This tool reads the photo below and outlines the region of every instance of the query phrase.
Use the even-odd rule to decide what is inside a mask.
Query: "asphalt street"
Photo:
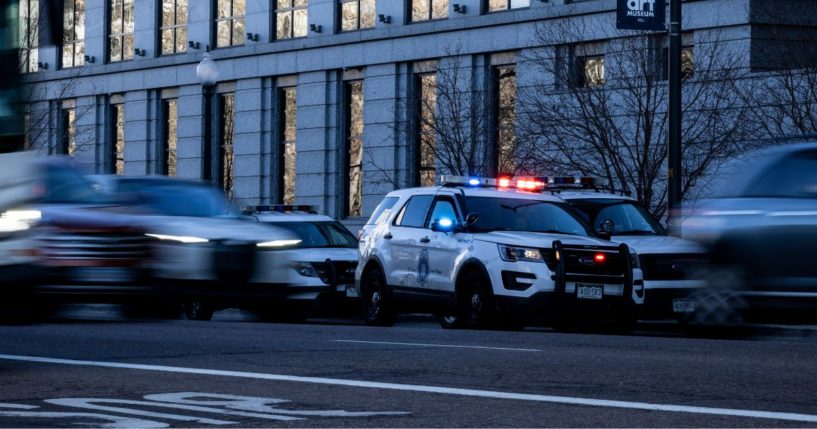
[[[241,312],[224,312],[211,322],[128,320],[103,307],[80,309],[40,324],[0,325],[0,427],[316,427],[586,427],[726,427],[817,426],[817,401],[813,395],[817,372],[817,337],[772,335],[727,339],[686,338],[673,331],[642,331],[632,336],[557,333],[545,328],[519,332],[442,330],[431,318],[404,317],[392,328],[365,327],[351,320],[313,321],[302,324],[261,324]]]

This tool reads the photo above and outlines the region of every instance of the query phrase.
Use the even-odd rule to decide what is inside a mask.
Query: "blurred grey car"
[[[814,318],[817,308],[817,264],[815,260],[817,241],[817,142],[772,148],[748,155],[740,167],[723,174],[721,183],[730,182],[722,197],[701,202],[681,223],[682,236],[705,245],[711,256],[711,268],[707,273],[708,287],[699,295],[688,298],[696,308],[693,321],[711,324],[740,322],[747,316],[772,316],[785,322],[801,317]]]

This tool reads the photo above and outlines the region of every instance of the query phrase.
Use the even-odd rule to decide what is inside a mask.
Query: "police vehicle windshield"
[[[287,229],[293,232],[301,239],[301,243],[296,247],[301,248],[358,248],[358,240],[345,227],[335,222],[287,222],[274,222],[275,226]]]
[[[618,199],[586,199],[584,200],[571,200],[571,204],[575,207],[588,223],[592,224],[595,230],[600,230],[603,222],[610,219],[614,224],[613,235],[666,235],[665,229],[641,206],[631,201]]]
[[[566,204],[528,199],[481,197],[465,197],[466,213],[475,213],[480,217],[472,226],[472,232],[513,231],[567,234],[571,235],[590,236],[588,228],[582,221]]]

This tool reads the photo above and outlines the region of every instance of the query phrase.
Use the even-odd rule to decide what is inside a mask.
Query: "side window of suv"
[[[455,222],[458,219],[456,210],[453,202],[450,198],[444,197],[437,200],[431,215],[426,225],[426,228],[431,228],[432,223],[436,222],[443,218],[447,218]]]
[[[813,198],[817,197],[817,152],[809,151],[793,153],[771,167],[762,178],[751,186],[745,196],[754,197]]]
[[[433,195],[417,195],[410,198],[406,204],[401,210],[395,220],[394,225],[399,226],[421,228],[424,226],[427,214],[434,197]]]

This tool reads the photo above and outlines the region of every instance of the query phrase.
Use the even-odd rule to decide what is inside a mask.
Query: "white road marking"
[[[110,429],[129,429],[152,428],[166,428],[170,426],[165,423],[133,418],[91,413],[52,412],[36,411],[0,411],[0,417],[17,417],[29,419],[68,419],[82,427],[96,427]],[[99,420],[109,422],[100,424]]]
[[[532,394],[433,386],[312,377],[196,368],[81,360],[0,354],[0,359],[4,360],[123,369],[215,376],[302,383],[391,390],[409,392],[415,392],[497,399],[528,401],[569,405],[600,407],[650,411],[656,411],[711,415],[780,420],[817,423],[817,415],[755,410],[706,407],[611,400]]]
[[[458,348],[491,350],[508,351],[533,352],[540,352],[543,350],[522,348],[510,348],[483,346],[461,345],[433,344],[425,343],[386,342],[382,341],[344,340],[330,340],[334,342],[349,343],[372,344],[389,345],[424,347]]]

